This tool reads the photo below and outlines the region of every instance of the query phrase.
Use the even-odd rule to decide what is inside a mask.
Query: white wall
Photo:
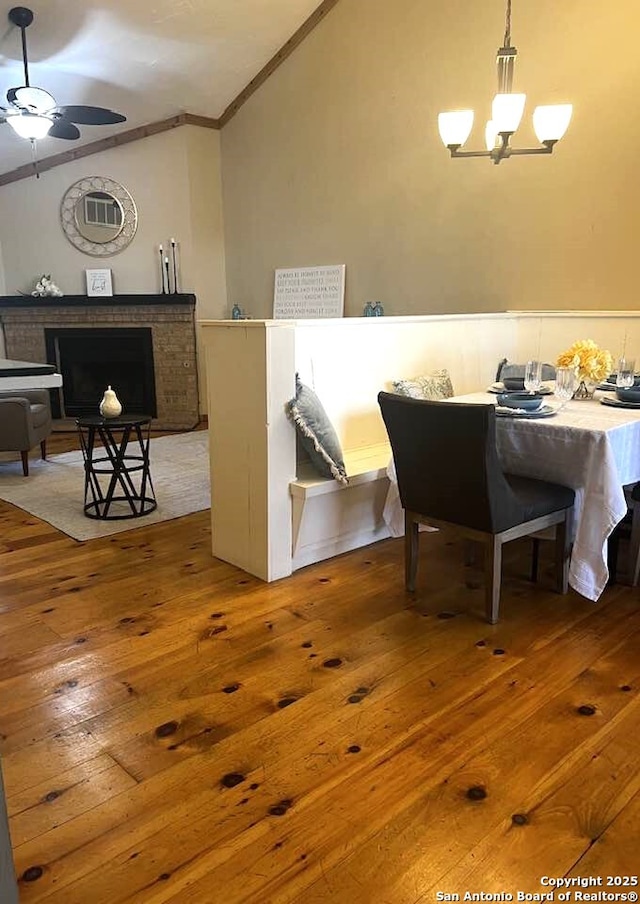
[[[392,390],[391,380],[406,379],[442,368],[448,369],[453,379],[455,393],[462,394],[486,387],[494,380],[498,363],[505,355],[513,358],[517,349],[517,316],[508,314],[483,314],[474,316],[454,315],[411,317],[357,318],[295,321],[295,366],[302,380],[317,392],[346,450],[384,442],[387,436],[377,405],[377,394],[381,389]]]

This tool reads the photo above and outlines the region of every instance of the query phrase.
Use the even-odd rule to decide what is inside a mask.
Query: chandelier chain
[[[504,46],[509,48],[511,39],[511,0],[507,0],[506,14]]]

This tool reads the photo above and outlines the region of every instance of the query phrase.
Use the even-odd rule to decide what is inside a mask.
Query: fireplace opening
[[[77,417],[97,414],[99,404],[108,385],[116,392],[125,414],[147,414],[157,418],[152,337],[152,328],[70,328],[66,329],[44,329],[48,363],[55,364],[63,379],[62,388],[52,391],[52,414],[54,418]]]

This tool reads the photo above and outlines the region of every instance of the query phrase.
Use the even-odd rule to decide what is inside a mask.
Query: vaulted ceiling
[[[26,31],[31,84],[46,89],[62,105],[88,104],[110,108],[127,116],[127,122],[118,125],[80,126],[81,138],[74,142],[50,137],[38,141],[38,156],[43,158],[115,133],[185,113],[217,118],[319,6],[321,0],[30,0],[26,0],[35,18]],[[7,15],[16,2],[0,4],[0,106],[4,104],[7,90],[24,84],[20,29],[10,23]],[[0,124],[0,172],[4,173],[31,162],[30,144],[5,123]]]

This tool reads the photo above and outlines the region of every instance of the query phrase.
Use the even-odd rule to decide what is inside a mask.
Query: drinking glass
[[[556,367],[556,374],[554,394],[561,402],[561,408],[565,406],[567,402],[571,399],[575,390],[577,381],[575,369],[568,367]]]
[[[623,357],[619,360],[616,378],[616,386],[622,388],[628,388],[634,386],[635,372],[635,361],[632,359]]]
[[[542,364],[540,361],[532,360],[527,362],[525,369],[524,384],[525,389],[529,392],[536,392],[540,389],[542,381]]]

